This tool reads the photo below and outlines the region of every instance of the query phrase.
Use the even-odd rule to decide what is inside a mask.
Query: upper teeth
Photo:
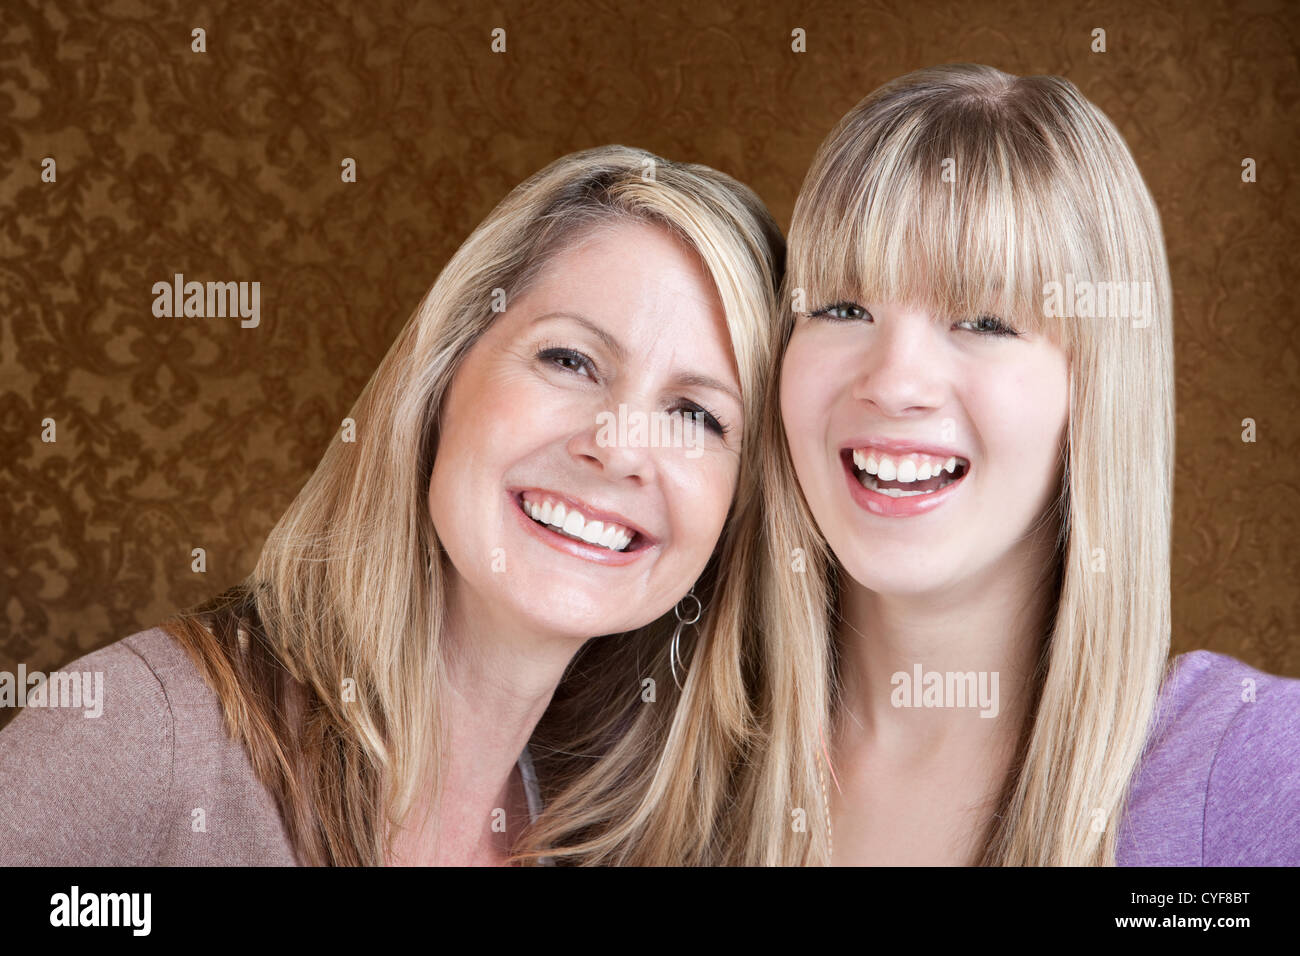
[[[620,551],[626,548],[636,532],[614,523],[590,519],[577,510],[547,496],[536,496],[526,492],[522,498],[522,505],[526,513],[536,520],[554,527],[572,537],[613,550]]]
[[[966,464],[965,460],[954,456],[942,459],[921,454],[891,455],[871,449],[853,449],[853,460],[856,467],[885,481],[897,481],[905,483],[927,480],[938,475],[943,471],[953,474],[959,463]]]

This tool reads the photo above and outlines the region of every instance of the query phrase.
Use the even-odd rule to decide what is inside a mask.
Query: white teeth
[[[895,498],[906,497],[920,495],[933,494],[935,490],[887,488],[880,487],[875,476],[861,474],[856,477],[862,486],[880,494]]]
[[[923,494],[931,494],[956,480],[951,477],[965,461],[952,455],[945,462],[920,455],[900,456],[896,458],[862,449],[854,449],[852,457],[856,470],[855,475],[864,487],[883,495],[894,498],[907,497]],[[907,483],[927,481],[943,477],[937,489],[921,489],[887,488],[879,486],[881,482]]]
[[[924,481],[939,477],[945,471],[953,475],[959,466],[959,460],[955,455],[943,461],[919,455],[893,457],[861,449],[852,449],[852,459],[855,467],[858,471],[877,476],[882,480],[903,482]]]
[[[548,525],[567,535],[586,542],[622,552],[630,543],[635,533],[612,522],[608,523],[597,520],[588,520],[577,510],[569,509],[562,503],[546,500],[542,505],[521,499],[523,510],[535,520]]]

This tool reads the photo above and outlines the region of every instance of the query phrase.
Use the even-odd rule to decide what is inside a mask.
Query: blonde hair
[[[1051,618],[1036,679],[1036,698],[996,815],[981,843],[983,865],[1114,864],[1116,831],[1165,672],[1170,639],[1170,544],[1174,437],[1171,290],[1158,212],[1129,151],[1113,124],[1066,79],[1049,76],[1015,77],[986,66],[952,65],[913,72],[874,91],[843,118],[818,151],[797,199],[790,235],[780,351],[789,340],[800,295],[810,302],[907,302],[947,316],[1010,315],[1016,327],[1046,335],[1066,351],[1071,370],[1067,449],[1059,498],[1042,518],[1059,526],[1054,566],[1044,569]],[[808,656],[822,659],[830,688],[825,709],[833,711],[836,669],[832,625],[838,618],[839,566],[815,523],[796,481],[776,404],[769,403],[768,418],[780,435],[766,481],[773,559],[796,608],[775,623],[773,642],[813,641]],[[1050,283],[1142,283],[1152,308],[1139,322],[1048,316],[1044,305]],[[808,573],[787,574],[788,554],[804,548]],[[1090,567],[1100,553],[1105,572]]]
[[[552,257],[582,232],[621,219],[661,225],[694,250],[719,291],[747,409],[741,447],[754,448],[774,345],[770,318],[784,258],[781,234],[757,196],[728,176],[699,165],[673,163],[640,150],[610,145],[554,161],[511,192],[460,247],[415,310],[353,407],[356,443],[332,440],[315,472],[272,531],[251,576],[230,593],[166,622],[171,632],[187,647],[222,700],[228,731],[246,744],[254,769],[275,798],[300,861],[309,864],[381,864],[391,851],[391,824],[402,824],[427,785],[438,795],[445,603],[450,568],[432,527],[426,497],[438,440],[437,415],[459,362],[493,320],[494,289],[518,298]],[[535,741],[534,758],[549,806],[519,848],[518,860],[534,860],[543,852],[563,862],[677,863],[714,860],[716,818],[726,804],[727,773],[751,725],[741,626],[747,597],[735,575],[748,569],[750,546],[735,530],[757,508],[757,484],[743,451],[740,482],[719,548],[695,588],[707,605],[695,639],[683,642],[690,675],[680,699],[666,670],[671,614],[636,631],[592,640],[567,672]],[[660,697],[654,706],[640,703],[641,678],[655,677]]]

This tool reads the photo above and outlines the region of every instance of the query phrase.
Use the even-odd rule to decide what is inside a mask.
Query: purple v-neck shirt
[[[1118,833],[1117,864],[1124,866],[1300,866],[1300,681],[1260,672],[1233,658],[1200,650],[1177,657],[1160,693],[1157,713],[1140,768],[1133,778],[1128,805]]]

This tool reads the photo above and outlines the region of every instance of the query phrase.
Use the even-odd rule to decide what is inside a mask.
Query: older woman
[[[563,157],[514,190],[456,252],[402,331],[304,488],[274,529],[251,576],[231,593],[70,665],[106,674],[103,717],[49,709],[22,713],[0,737],[0,863],[495,864],[514,860],[641,863],[726,862],[714,837],[734,765],[752,722],[740,626],[752,550],[738,529],[754,522],[757,480],[742,454],[757,429],[772,350],[770,320],[783,257],[780,233],[752,192],[718,172],[615,146]],[[768,858],[784,850],[785,806],[770,800],[755,829],[726,851],[735,860]],[[609,428],[610,419],[676,427]],[[527,746],[552,703],[540,747]]]

